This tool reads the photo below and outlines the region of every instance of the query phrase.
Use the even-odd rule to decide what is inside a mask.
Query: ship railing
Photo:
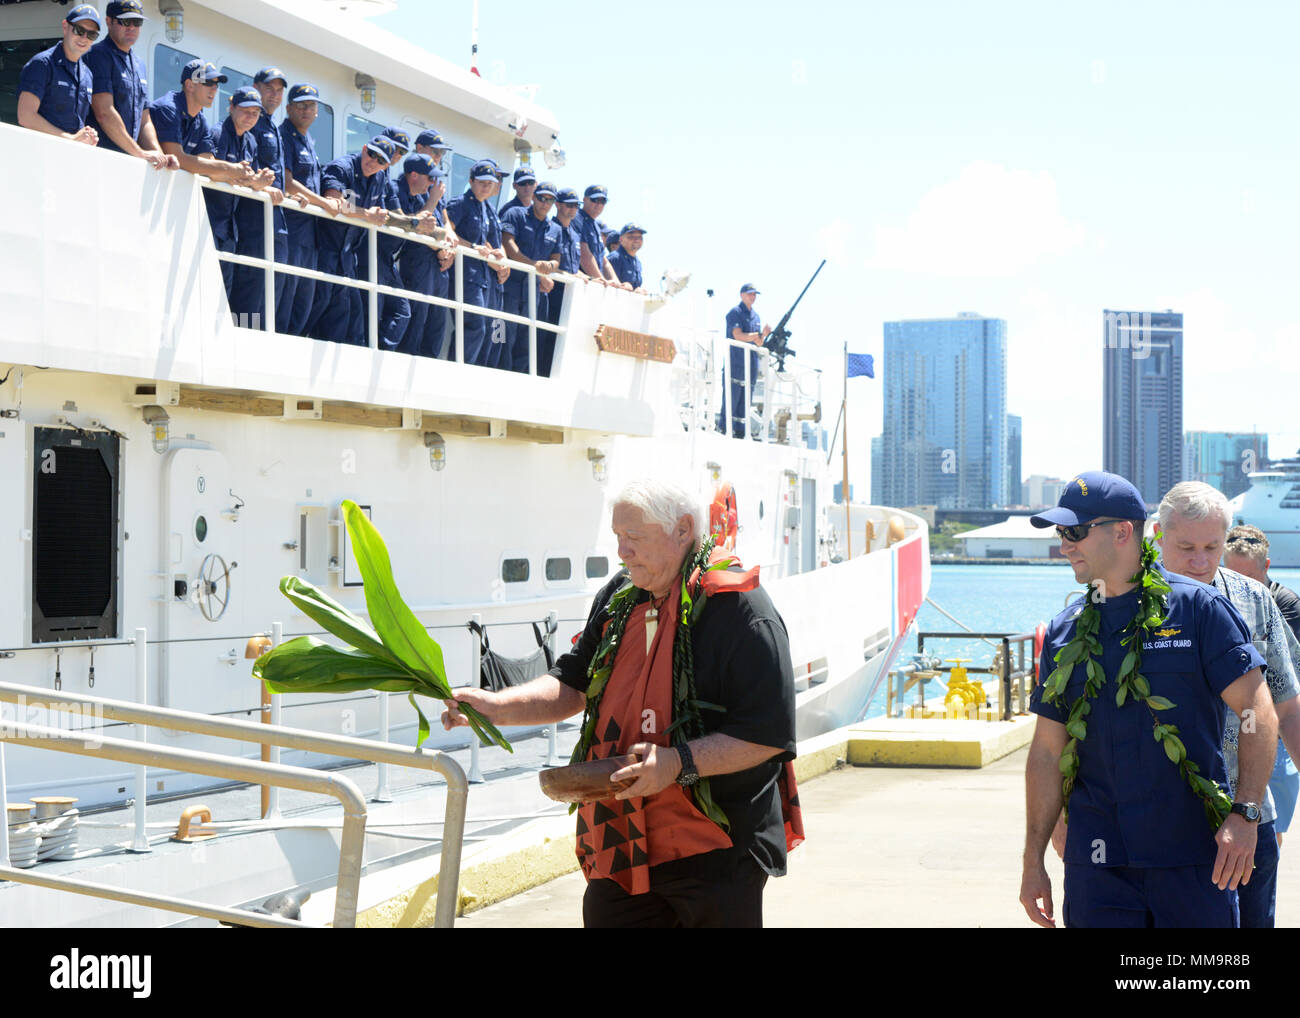
[[[537,318],[537,269],[522,262],[489,258],[466,246],[449,244],[439,232],[432,236],[398,228],[375,224],[349,215],[334,216],[311,205],[304,210],[295,202],[282,204],[284,208],[330,221],[344,220],[346,225],[367,231],[367,279],[361,280],[274,261],[274,204],[266,193],[198,176],[202,188],[263,203],[263,253],[261,257],[216,250],[217,258],[224,262],[261,269],[264,277],[264,321],[269,332],[275,332],[275,274],[281,273],[366,291],[367,310],[365,346],[379,350],[379,305],[381,296],[400,297],[454,312],[454,335],[443,339],[451,343],[455,362],[464,363],[464,315],[475,314],[489,319],[491,342],[506,342],[505,323],[519,324],[528,327],[529,374],[538,374],[537,335],[539,328],[556,336],[552,367],[557,364],[561,338],[565,333],[563,308],[555,324]],[[378,280],[378,238],[381,233],[430,247],[433,251],[450,250],[454,253],[454,297],[439,297],[382,284]],[[512,270],[534,278],[528,285],[528,316],[520,316],[497,309],[465,303],[463,283],[466,258],[484,262],[490,270],[506,265]],[[582,277],[553,271],[548,277],[565,285],[566,296]],[[262,323],[248,323],[252,328],[260,328]]]
[[[351,737],[327,734],[147,705],[147,631],[135,630],[136,703],[62,691],[53,694],[63,707],[90,708],[99,718],[138,725],[136,742],[15,722],[0,722],[0,741],[137,764],[134,851],[149,851],[145,825],[146,767],[169,766],[175,770],[249,783],[327,794],[339,799],[344,810],[333,924],[338,929],[355,927],[367,813],[364,796],[349,777],[278,763],[278,747],[438,772],[447,782],[434,926],[450,929],[455,917],[468,792],[466,776],[457,762],[447,754]],[[163,909],[256,926],[305,925],[250,912],[64,878],[47,877],[11,867],[7,825],[0,825],[0,878]],[[256,761],[199,751],[163,748],[147,744],[147,727],[198,734],[276,747],[270,761]],[[0,682],[0,701],[31,704],[50,698],[50,689]],[[0,801],[8,797],[0,746]]]
[[[696,402],[698,426],[711,429],[719,419],[721,431],[730,436],[784,445],[802,444],[800,424],[806,421],[821,422],[821,371],[817,369],[775,371],[766,349],[724,337],[715,347],[721,349],[721,387],[716,418],[708,401]],[[717,370],[710,365],[711,358],[700,357],[691,366],[695,374],[703,376],[706,389],[712,387]],[[741,362],[741,372],[734,371],[733,360]],[[736,412],[743,400],[744,413]],[[733,401],[733,391],[742,396]]]

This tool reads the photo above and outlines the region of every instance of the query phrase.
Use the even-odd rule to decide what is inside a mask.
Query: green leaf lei
[[[1216,832],[1230,812],[1231,800],[1218,784],[1200,773],[1200,767],[1188,757],[1176,725],[1161,723],[1158,713],[1176,706],[1168,699],[1151,694],[1149,683],[1139,672],[1142,650],[1142,637],[1166,622],[1169,585],[1155,566],[1156,552],[1150,541],[1143,540],[1140,570],[1129,581],[1139,585],[1139,606],[1132,620],[1126,625],[1120,645],[1130,647],[1121,664],[1116,681],[1116,705],[1122,707],[1127,700],[1143,701],[1151,714],[1154,736],[1196,796],[1202,800],[1208,822]],[[1090,583],[1083,608],[1077,617],[1074,637],[1053,657],[1057,666],[1044,683],[1043,701],[1055,704],[1064,694],[1076,664],[1085,663],[1087,675],[1082,695],[1070,705],[1066,726],[1069,737],[1059,762],[1066,819],[1079,764],[1079,745],[1085,740],[1092,701],[1106,682],[1106,675],[1096,657],[1103,652],[1098,636],[1101,615],[1096,605],[1101,589]]]
[[[673,689],[673,720],[666,731],[674,746],[704,735],[700,709],[724,710],[719,706],[698,700],[695,687],[693,645],[690,631],[701,615],[707,598],[702,582],[703,572],[730,566],[730,558],[710,565],[709,558],[716,540],[710,534],[696,554],[687,556],[681,571],[680,615],[674,640],[672,667]],[[611,598],[608,608],[610,620],[589,666],[585,708],[580,738],[571,757],[572,764],[585,761],[595,737],[600,701],[613,670],[615,657],[629,618],[638,601],[639,590],[629,579]],[[713,800],[708,779],[703,777],[691,788],[697,807],[708,817],[726,831],[730,822],[725,813]],[[695,582],[688,582],[698,569]]]

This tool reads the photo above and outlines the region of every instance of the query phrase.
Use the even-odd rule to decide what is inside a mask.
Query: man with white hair
[[[499,725],[552,723],[584,711],[584,722],[574,762],[632,754],[638,761],[613,773],[610,782],[629,784],[607,799],[582,805],[577,818],[577,853],[588,882],[583,908],[586,927],[761,926],[762,891],[768,876],[784,875],[787,849],[803,840],[789,763],[795,752],[793,679],[785,624],[758,583],[758,569],[708,568],[731,558],[715,551],[700,502],[675,484],[648,481],[629,484],[613,503],[612,523],[624,569],[595,596],[588,623],[572,651],[560,657],[550,673],[522,686],[497,692],[459,688],[442,719],[445,728],[467,723],[458,708],[463,702]]]
[[[1255,647],[1265,658],[1264,676],[1272,698],[1282,742],[1294,751],[1300,750],[1300,691],[1293,662],[1300,661],[1300,645],[1283,619],[1266,587],[1220,564],[1232,514],[1225,495],[1206,483],[1190,481],[1173,486],[1160,503],[1158,540],[1165,569],[1210,585],[1229,598],[1248,628]],[[1265,786],[1251,880],[1238,888],[1241,928],[1270,928],[1274,926],[1278,849],[1274,826],[1277,807]],[[1227,714],[1223,745],[1230,786],[1235,794],[1238,783],[1238,745],[1241,731],[1251,732],[1253,719],[1245,724],[1232,712]]]

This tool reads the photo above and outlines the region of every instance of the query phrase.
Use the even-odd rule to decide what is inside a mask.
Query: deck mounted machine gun
[[[788,346],[788,340],[791,334],[787,327],[788,322],[803,297],[826,263],[824,258],[821,263],[792,305],[763,341],[763,345],[776,359],[778,372],[784,372],[784,361],[787,356],[795,356],[795,351]]]

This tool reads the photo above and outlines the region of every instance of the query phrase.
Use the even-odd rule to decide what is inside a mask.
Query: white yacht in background
[[[0,502],[0,565],[10,580],[0,588],[0,682],[135,701],[135,631],[147,629],[147,700],[151,705],[258,720],[262,694],[245,658],[245,641],[281,622],[285,638],[320,630],[278,593],[282,575],[301,574],[359,614],[366,605],[339,511],[345,498],[365,506],[390,547],[401,592],[442,646],[453,686],[471,682],[469,617],[480,614],[497,650],[522,657],[536,648],[531,623],[556,613],[562,646],[580,627],[593,594],[618,568],[609,501],[624,483],[647,472],[672,472],[696,487],[706,505],[722,482],[733,484],[739,503],[738,555],[756,565],[790,632],[800,739],[856,721],[892,664],[930,583],[925,521],[889,507],[854,506],[853,558],[844,561],[843,506],[832,508],[817,370],[764,367],[744,439],[718,430],[728,347],[718,333],[722,313],[691,288],[646,296],[573,281],[566,286],[553,374],[545,378],[378,350],[263,332],[232,325],[199,178],[13,127],[13,106],[0,106],[0,181],[11,200],[0,226],[0,462],[8,497]],[[179,69],[194,56],[214,62],[229,79],[214,107],[267,63],[319,87],[321,114],[313,131],[323,163],[386,127],[437,128],[451,145],[449,194],[460,193],[474,160],[533,161],[565,185],[558,120],[548,109],[375,27],[362,15],[393,5],[272,0],[165,0],[152,5],[138,44],[154,97],[178,87]],[[134,767],[13,744],[4,748],[7,801],[66,795],[87,806],[122,804],[141,793]],[[64,7],[42,1],[0,6],[0,102],[9,102],[22,63],[57,40]],[[377,695],[283,696],[284,726],[371,737],[381,730]],[[9,926],[39,921],[42,889],[0,883],[0,910]],[[213,780],[165,767],[150,767],[148,795],[201,790]],[[151,743],[237,755],[240,745],[212,737],[160,732]],[[393,696],[390,740],[414,745],[416,717],[404,697]],[[96,914],[95,924],[132,924],[126,907]],[[465,729],[432,735],[432,747],[464,745]],[[319,766],[326,757],[286,750],[283,762]],[[105,735],[131,738],[131,725],[107,725]]]
[[[1234,524],[1250,524],[1262,530],[1268,538],[1272,568],[1300,568],[1300,450],[1296,457],[1275,461],[1266,469],[1248,474],[1251,486],[1231,500]]]

